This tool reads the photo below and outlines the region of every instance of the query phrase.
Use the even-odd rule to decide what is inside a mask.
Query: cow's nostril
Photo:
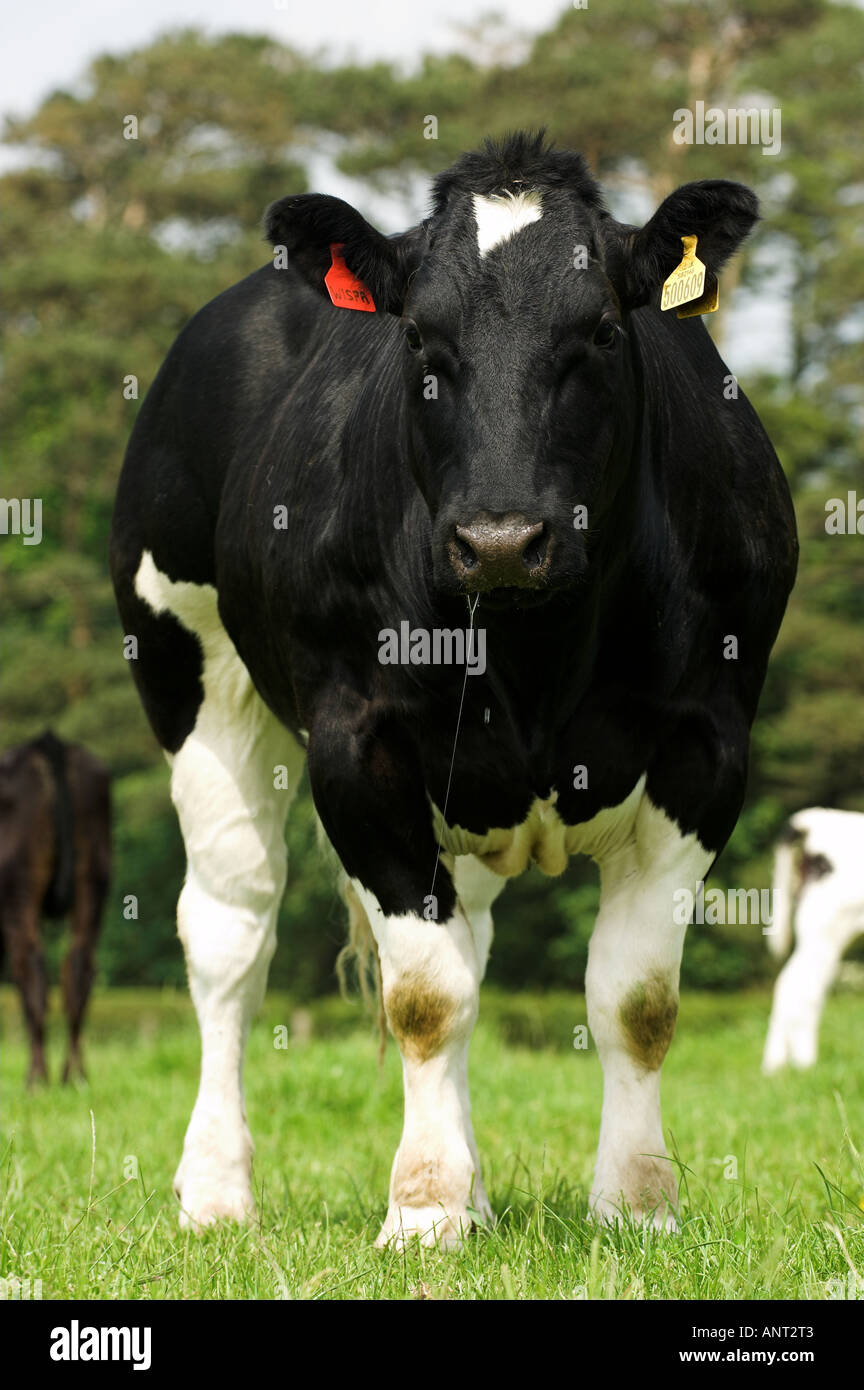
[[[456,540],[455,544],[457,548],[459,561],[466,570],[471,570],[477,567],[479,563],[478,556],[470,544],[460,532],[460,528],[457,528]]]
[[[450,558],[455,573],[468,591],[487,591],[499,588],[540,587],[545,583],[548,566],[548,538],[544,522],[532,522],[520,514],[492,515],[482,514],[466,525],[457,525],[450,546]]]
[[[545,558],[547,540],[544,527],[541,522],[537,536],[529,540],[522,553],[522,562],[529,570],[534,569],[541,565]]]

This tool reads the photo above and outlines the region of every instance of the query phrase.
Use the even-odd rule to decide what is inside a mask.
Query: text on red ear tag
[[[374,312],[376,308],[372,295],[367,286],[348,269],[341,253],[342,243],[333,243],[330,247],[332,265],[323,279],[332,303],[338,307],[370,312]]]

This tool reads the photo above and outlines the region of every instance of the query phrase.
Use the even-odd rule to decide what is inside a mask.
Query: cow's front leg
[[[478,1006],[478,992],[489,944],[488,911],[472,897],[465,909],[458,900],[451,872],[440,860],[423,779],[410,742],[351,692],[340,692],[338,706],[322,712],[313,724],[309,745],[310,780],[321,819],[366,912],[380,956],[384,1009],[403,1058],[404,1126],[391,1174],[389,1206],[377,1243],[401,1245],[415,1235],[425,1244],[453,1245],[490,1210],[482,1184],[471,1122],[466,1057]],[[496,895],[498,884],[489,887],[488,902]]]
[[[599,1052],[604,1074],[604,1093],[599,1146],[590,1207],[596,1218],[616,1221],[627,1215],[668,1229],[674,1227],[677,1202],[676,1172],[667,1156],[661,1119],[660,1071],[674,1031],[677,1014],[679,970],[687,921],[679,889],[694,895],[713,858],[694,835],[682,836],[676,826],[645,797],[638,810],[631,839],[601,862],[601,907],[590,946],[586,985],[589,1026]]]
[[[470,924],[459,904],[444,922],[427,921],[414,915],[385,916],[372,895],[355,883],[367,912],[379,951],[384,1008],[402,1057],[404,1092],[404,1119],[401,1140],[392,1166],[388,1210],[377,1244],[401,1244],[416,1235],[424,1244],[456,1245],[475,1223],[492,1217],[482,1182],[471,1119],[467,1071],[469,1042],[477,1014],[479,986],[482,966]]]

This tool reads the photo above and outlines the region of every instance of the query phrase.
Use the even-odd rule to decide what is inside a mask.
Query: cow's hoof
[[[450,1215],[441,1206],[415,1207],[401,1206],[389,1210],[376,1242],[377,1248],[389,1248],[402,1251],[415,1240],[425,1247],[436,1247],[443,1250],[460,1248],[466,1236],[479,1224],[485,1224],[486,1214],[465,1210]]]
[[[173,1185],[180,1207],[180,1225],[183,1230],[198,1231],[221,1221],[247,1223],[255,1214],[251,1185],[252,1141],[246,1126],[197,1123],[193,1113]]]
[[[239,1188],[221,1188],[216,1192],[203,1188],[186,1188],[178,1194],[180,1205],[179,1225],[181,1229],[197,1233],[220,1222],[229,1221],[246,1224],[253,1218],[255,1211],[254,1201],[250,1190]]]
[[[815,1065],[816,1055],[812,1052],[801,1052],[797,1054],[791,1051],[781,1057],[770,1057],[763,1060],[762,1069],[764,1075],[771,1076],[785,1070],[804,1071],[811,1069]]]
[[[675,1170],[669,1160],[655,1154],[641,1153],[631,1157],[628,1162],[615,1165],[604,1172],[599,1170],[595,1176],[594,1189],[589,1202],[589,1214],[596,1222],[614,1225],[627,1224],[649,1226],[661,1231],[674,1232],[678,1229],[677,1215],[678,1195]]]
[[[179,1222],[181,1229],[198,1232],[223,1220],[247,1224],[255,1214],[255,1208],[248,1173],[233,1171],[193,1171],[184,1160],[179,1167],[174,1180],[174,1192],[180,1204]]]
[[[679,1226],[676,1211],[664,1197],[654,1203],[647,1197],[632,1204],[621,1197],[617,1200],[601,1196],[590,1200],[588,1217],[599,1225],[617,1226],[634,1225],[650,1226],[654,1229],[672,1234],[677,1233]]]
[[[787,1069],[805,1069],[813,1065],[816,1059],[816,1048],[806,1040],[802,1043],[796,1043],[795,1036],[782,1036],[770,1038],[763,1052],[762,1070],[764,1075],[770,1076]]]
[[[376,1247],[403,1250],[413,1241],[418,1241],[422,1246],[443,1249],[458,1249],[471,1232],[494,1224],[496,1218],[485,1194],[481,1190],[463,1207],[454,1205],[446,1210],[442,1203],[420,1206],[396,1205],[391,1202],[387,1215],[376,1242]]]

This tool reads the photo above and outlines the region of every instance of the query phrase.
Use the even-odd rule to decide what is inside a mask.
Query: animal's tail
[[[789,821],[775,849],[773,884],[773,930],[767,934],[769,950],[776,958],[781,959],[788,955],[793,945],[793,926],[795,909],[801,886],[801,860],[805,834]]]
[[[342,996],[349,999],[351,992],[351,975],[353,975],[364,1001],[375,1014],[379,1036],[379,1067],[383,1062],[387,1041],[387,1025],[383,1002],[380,960],[377,945],[366,912],[347,875],[339,862],[319,817],[316,817],[316,830],[319,849],[324,857],[329,860],[337,874],[340,893],[348,910],[348,940],[337,957],[336,971]]]
[[[55,831],[55,861],[53,874],[43,904],[43,910],[48,917],[55,918],[66,916],[72,906],[74,883],[74,830],[72,800],[68,777],[67,746],[48,729],[30,745],[44,756],[50,767],[55,789],[54,811]]]
[[[349,995],[349,970],[352,966],[364,1000],[375,1011],[379,1036],[379,1066],[383,1061],[387,1043],[387,1025],[384,1011],[380,961],[377,945],[365,910],[350,881],[344,875],[342,885],[342,894],[348,908],[349,920],[348,941],[337,957],[336,968],[343,998]]]

